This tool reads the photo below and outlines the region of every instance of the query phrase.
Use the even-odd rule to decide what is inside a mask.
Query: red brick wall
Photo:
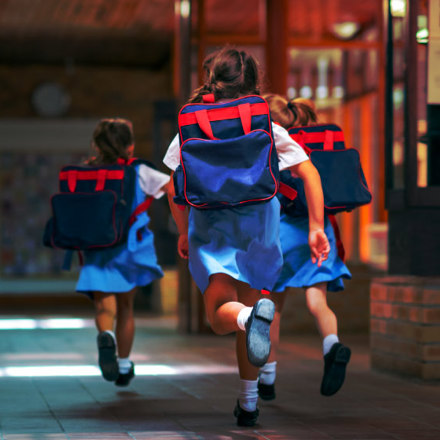
[[[371,303],[371,318],[370,322],[371,340],[371,355],[372,367],[379,369],[424,379],[440,379],[440,279],[416,277],[396,276],[373,280],[370,293]]]

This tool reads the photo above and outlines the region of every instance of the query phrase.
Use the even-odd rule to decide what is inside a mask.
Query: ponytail
[[[204,95],[214,93],[215,100],[226,99],[233,99],[244,95],[255,94],[260,95],[259,75],[259,71],[257,62],[251,55],[244,51],[226,47],[212,54],[206,58],[203,65],[204,73],[204,84],[195,90],[189,101],[190,103],[202,102]]]

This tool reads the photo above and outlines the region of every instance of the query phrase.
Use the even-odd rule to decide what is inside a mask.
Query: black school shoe
[[[238,399],[234,411],[234,415],[237,419],[237,425],[240,426],[245,426],[249,427],[255,425],[257,421],[259,413],[259,409],[257,407],[255,411],[250,412],[245,410],[240,407]]]
[[[263,366],[266,362],[269,356],[271,347],[270,336],[270,326],[272,322],[275,310],[274,304],[271,300],[264,298],[256,302],[246,323],[246,342],[248,359],[251,364],[257,367]]]
[[[274,400],[276,397],[275,389],[275,385],[273,384],[264,384],[260,382],[258,382],[258,394],[260,398],[267,401]]]
[[[321,395],[330,396],[336,393],[340,389],[344,382],[346,370],[346,367],[350,359],[351,353],[351,349],[340,343],[335,343],[324,357],[324,373],[321,385]]]
[[[134,363],[130,361],[131,365],[131,366],[128,372],[126,373],[119,373],[118,377],[115,382],[115,385],[120,386],[128,386],[130,382],[134,377],[135,376],[134,369]]]
[[[110,381],[115,381],[118,377],[119,373],[119,369],[117,360],[116,355],[116,343],[112,335],[107,332],[100,332],[97,337],[98,353],[98,362],[103,376],[105,380]]]

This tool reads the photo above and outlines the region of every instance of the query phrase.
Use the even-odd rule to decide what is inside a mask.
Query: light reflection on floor
[[[90,360],[80,353],[64,352],[39,352],[4,353],[0,355],[0,363],[18,363],[18,365],[9,365],[0,367],[0,377],[86,377],[101,376],[101,372],[97,364],[89,364]],[[135,363],[135,376],[185,375],[192,374],[237,374],[237,368],[232,366],[214,364],[210,365],[188,364],[169,365],[163,364],[149,364],[150,356],[139,353],[133,353],[132,359]],[[27,330],[42,329],[46,330],[59,329],[74,329],[95,328],[94,319],[86,319],[70,317],[56,318],[45,317],[33,318],[24,317],[6,318],[0,318],[0,330]],[[142,318],[136,325],[143,326],[152,325],[152,320]],[[19,365],[24,363],[36,363],[40,365]],[[63,365],[67,361],[71,365]]]
[[[77,377],[94,376],[100,376],[101,372],[98,366],[92,365],[49,365],[45,366],[9,366],[0,368],[0,377],[66,377],[73,376]],[[193,374],[237,374],[237,368],[232,366],[222,365],[188,365],[172,366],[161,364],[139,364],[134,367],[136,376],[182,375]]]
[[[42,318],[38,319],[26,318],[15,318],[13,319],[0,319],[0,330],[21,330],[44,329],[78,329],[94,327],[94,322],[92,319],[72,318]]]

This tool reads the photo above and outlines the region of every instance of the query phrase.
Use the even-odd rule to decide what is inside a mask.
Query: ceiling
[[[0,0],[0,63],[56,63],[73,61],[90,64],[113,64],[159,68],[169,60],[172,47],[174,23],[174,0]],[[288,0],[290,36],[299,39],[336,40],[332,25],[346,21],[354,21],[363,29],[377,21],[381,0],[358,1],[346,0]],[[237,2],[222,0],[204,0],[206,32],[212,35],[253,35],[264,39],[265,0],[241,0]],[[197,1],[193,0],[194,10],[194,22],[197,23]]]

